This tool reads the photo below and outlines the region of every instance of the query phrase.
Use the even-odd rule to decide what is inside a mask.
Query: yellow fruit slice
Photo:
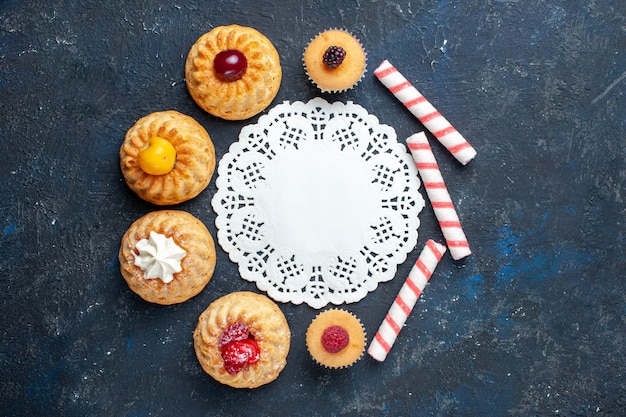
[[[145,172],[151,175],[163,175],[169,173],[174,167],[176,159],[176,151],[173,145],[166,139],[157,136],[149,139],[148,143],[146,145],[139,153],[139,158],[138,160],[140,168]]]

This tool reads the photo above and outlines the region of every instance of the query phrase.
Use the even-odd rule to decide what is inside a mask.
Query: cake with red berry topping
[[[200,316],[193,336],[196,355],[204,371],[221,383],[236,388],[255,388],[275,380],[286,364],[286,359],[290,346],[291,333],[284,314],[274,302],[264,295],[243,291],[228,294],[214,301]]]
[[[229,120],[242,120],[250,118],[267,108],[278,92],[282,78],[282,71],[278,53],[271,41],[256,29],[237,25],[216,27],[199,38],[191,48],[187,58],[185,68],[186,84],[191,96],[200,107],[212,115]]]
[[[305,49],[303,56],[303,61],[306,73],[310,80],[323,92],[329,92],[333,93],[342,92],[352,88],[362,79],[366,71],[366,54],[359,40],[347,31],[339,29],[330,29],[322,32],[312,39]]]
[[[306,335],[306,343],[308,351],[316,362],[328,368],[342,368],[349,367],[362,357],[365,348],[366,338],[364,329],[359,319],[350,312],[339,309],[329,309],[319,314],[308,327]]]
[[[164,305],[169,305],[184,302],[201,292],[212,278],[216,262],[216,257],[214,241],[206,227],[199,219],[187,212],[179,210],[161,210],[151,212],[134,221],[122,237],[119,253],[120,271],[130,289],[146,301]]]
[[[140,198],[157,205],[173,205],[194,198],[207,187],[213,174],[216,162],[214,146],[209,135],[202,125],[191,117],[173,110],[152,113],[139,119],[127,132],[120,148],[120,167],[126,183]]]

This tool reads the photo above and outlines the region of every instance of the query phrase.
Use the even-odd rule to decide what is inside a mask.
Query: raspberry
[[[260,358],[260,350],[256,342],[252,339],[232,341],[223,347],[221,355],[224,361],[224,367],[229,374],[234,375],[240,371],[248,364],[252,365],[258,362]]]
[[[247,325],[241,322],[234,322],[229,325],[224,331],[220,337],[219,341],[219,345],[220,349],[221,349],[228,344],[233,341],[246,340],[249,336],[249,330]]]
[[[346,51],[342,47],[338,46],[329,46],[323,56],[323,62],[327,67],[332,69],[338,67],[342,63],[346,56]]]
[[[336,353],[340,351],[346,347],[349,343],[349,334],[343,327],[339,326],[331,326],[325,329],[321,337],[321,341],[322,345],[327,352],[332,353]]]

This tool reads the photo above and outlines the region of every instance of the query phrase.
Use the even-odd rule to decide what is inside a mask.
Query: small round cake
[[[155,112],[139,119],[127,132],[120,148],[120,168],[127,184],[141,199],[157,205],[173,205],[194,198],[208,186],[216,164],[214,146],[208,133],[195,119],[173,110]]]
[[[319,314],[309,326],[306,335],[306,342],[308,351],[316,362],[328,368],[342,368],[349,367],[361,358],[365,349],[366,337],[364,329],[359,319],[351,313],[340,309],[329,309]]]
[[[236,388],[255,388],[275,380],[286,365],[286,359],[290,346],[291,333],[286,318],[278,306],[266,296],[250,292],[234,292],[215,300],[200,316],[193,336],[196,355],[204,371],[221,383]]]
[[[201,292],[212,278],[216,262],[216,255],[214,243],[209,231],[201,221],[187,212],[178,210],[162,210],[148,213],[134,222],[125,233],[122,239],[119,254],[120,270],[130,289],[146,301],[164,305],[169,305],[184,302]]]
[[[366,71],[366,54],[358,39],[348,32],[340,29],[331,29],[318,34],[306,47],[303,56],[303,62],[308,78],[323,92],[339,93],[352,88],[363,78]]]
[[[228,120],[244,120],[256,115],[268,107],[278,92],[282,78],[282,71],[278,53],[271,41],[254,28],[236,25],[216,27],[199,38],[191,48],[187,58],[185,67],[186,85],[194,101],[209,114]]]

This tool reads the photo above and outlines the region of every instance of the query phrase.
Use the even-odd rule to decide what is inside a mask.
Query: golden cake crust
[[[201,221],[187,212],[178,210],[161,210],[148,213],[132,223],[123,236],[119,252],[120,270],[130,289],[145,300],[154,303],[165,305],[180,303],[185,301],[200,293],[212,278],[216,262],[216,255],[214,242],[210,233]],[[182,271],[174,274],[173,281],[165,283],[159,278],[148,279],[144,278],[144,270],[135,264],[136,245],[140,240],[149,238],[151,231],[162,234],[167,237],[171,237],[178,246],[186,251],[186,255],[181,260]]]
[[[255,388],[275,380],[286,364],[286,358],[289,351],[291,334],[289,327],[284,315],[278,306],[274,302],[264,295],[243,291],[228,294],[212,302],[209,306],[200,316],[194,334],[194,345],[197,357],[203,369],[217,381],[235,388]],[[246,365],[241,371],[234,375],[229,374],[225,369],[219,345],[220,336],[229,325],[235,322],[241,322],[248,326],[250,334],[258,345],[261,353],[259,362],[253,365]]]
[[[127,185],[141,198],[156,205],[170,205],[177,204],[195,197],[207,187],[214,171],[216,162],[214,146],[207,131],[193,118],[173,110],[151,113],[139,119],[127,132],[120,149],[120,166]],[[152,175],[143,171],[139,164],[139,152],[148,144],[149,140],[156,136],[166,139],[173,145],[176,151],[176,161],[174,167],[169,173],[162,175]]]
[[[330,309],[319,314],[308,327],[306,335],[306,344],[309,352],[315,361],[324,366],[330,368],[342,368],[350,366],[362,357],[365,348],[366,338],[365,332],[359,319],[351,313],[340,309]],[[349,335],[349,344],[337,353],[333,353],[327,352],[321,342],[322,335],[327,328],[333,326],[339,326],[345,329]]]
[[[312,82],[323,92],[342,92],[355,86],[362,78],[366,70],[366,54],[358,40],[351,34],[345,30],[337,29],[333,29],[322,32],[318,35],[309,43],[304,52],[303,57],[303,61],[306,73]],[[330,46],[341,46],[346,52],[346,56],[342,63],[336,68],[328,68],[323,61],[323,56],[325,52]]]
[[[195,102],[208,113],[227,120],[244,120],[256,115],[268,107],[278,92],[282,78],[282,71],[278,52],[270,40],[254,28],[236,25],[216,27],[199,38],[191,48],[186,61],[185,70],[187,88]],[[236,81],[222,81],[216,77],[213,67],[214,58],[219,52],[233,49],[242,52],[247,59],[247,68],[245,74]]]

